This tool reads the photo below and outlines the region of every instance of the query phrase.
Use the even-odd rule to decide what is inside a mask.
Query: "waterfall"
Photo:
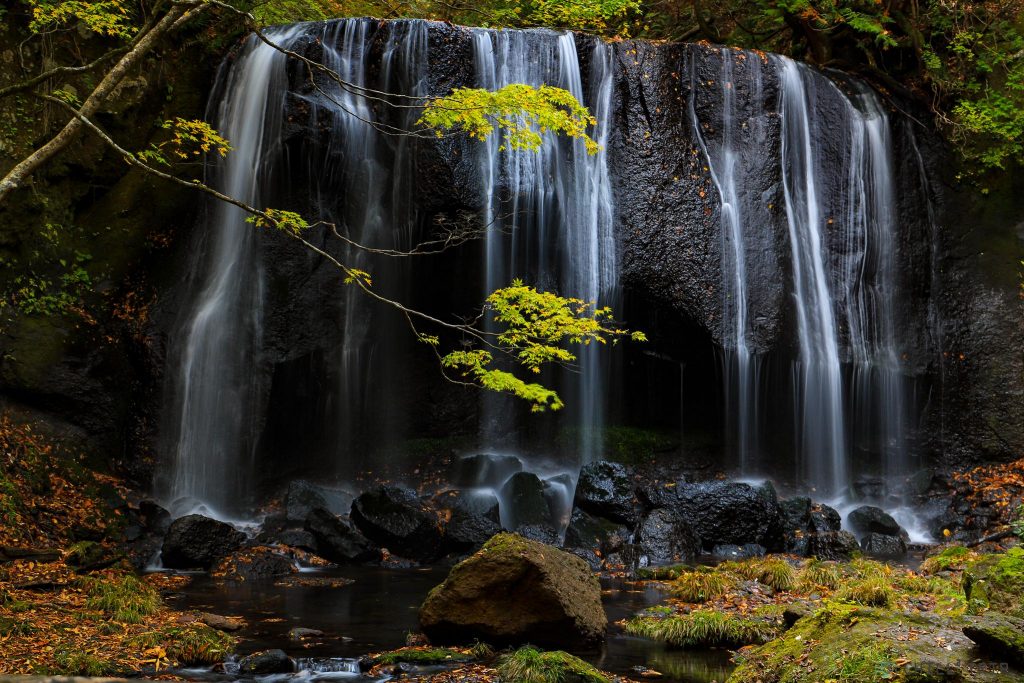
[[[689,113],[695,137],[708,163],[708,169],[719,196],[722,246],[722,316],[731,328],[723,332],[724,347],[724,381],[727,430],[734,439],[740,468],[746,473],[756,466],[755,459],[760,441],[757,398],[759,383],[756,358],[748,341],[749,328],[747,232],[757,227],[757,203],[762,198],[749,195],[745,184],[744,149],[764,144],[763,120],[764,115],[762,61],[757,55],[729,48],[720,48],[722,63],[717,81],[710,85],[720,93],[720,127],[716,131],[713,123],[700,120],[695,108],[696,96],[689,98]],[[690,92],[696,92],[698,83],[696,59],[690,61]],[[748,102],[741,102],[736,95],[740,89]]]
[[[547,133],[540,151],[501,149],[502,140],[496,135],[480,147],[478,158],[484,197],[484,216],[488,229],[484,246],[486,294],[507,284],[518,276],[542,288],[605,305],[617,304],[616,252],[612,228],[613,203],[605,152],[589,156],[582,141],[561,139]],[[549,31],[474,30],[473,40],[476,86],[492,90],[514,83],[560,86],[588,106],[598,122],[591,136],[603,147],[608,143],[612,102],[612,48],[601,41],[591,38],[590,73],[585,94],[574,35]],[[607,369],[595,346],[587,346],[579,353],[579,374],[570,381],[569,410],[574,411],[578,460],[585,463],[601,456]],[[515,445],[508,421],[509,402],[499,397],[485,395],[482,406],[482,437],[487,448],[502,450]]]
[[[263,289],[254,229],[245,223],[246,213],[234,206],[218,202],[211,210],[202,247],[196,254],[193,303],[185,312],[169,354],[176,368],[167,428],[174,432],[170,453],[171,469],[166,486],[167,499],[179,513],[200,502],[223,514],[242,506],[249,487],[255,443],[254,423],[258,418],[256,379],[261,335]],[[234,148],[212,173],[211,183],[216,189],[251,205],[261,206],[260,172],[270,156],[283,109],[286,56],[251,35],[234,65],[220,76],[218,91],[224,94],[215,116],[217,128]],[[297,27],[270,30],[268,37],[286,45],[302,31]]]
[[[895,194],[888,120],[876,95],[863,87],[858,94],[860,109],[829,80],[792,60],[776,58],[781,81],[780,110],[782,121],[781,165],[792,261],[793,287],[800,355],[794,374],[799,446],[811,483],[823,492],[842,497],[859,462],[850,461],[858,436],[867,435],[889,474],[905,474],[903,449],[905,400],[895,334],[896,277]],[[813,113],[828,97],[842,101],[842,126],[823,129]],[[840,145],[843,166],[826,168],[825,151],[830,146]],[[849,380],[844,381],[843,361],[849,363]]]

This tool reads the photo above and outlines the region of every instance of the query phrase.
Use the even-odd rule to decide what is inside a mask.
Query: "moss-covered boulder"
[[[1017,547],[1001,554],[985,555],[965,567],[963,578],[964,591],[968,602],[968,609],[971,613],[978,614],[992,610],[1019,618],[1024,618],[1024,548]]]
[[[607,626],[607,619],[602,606],[600,584],[584,560],[563,551],[508,533],[502,533],[489,540],[481,550],[453,568],[444,582],[431,591],[419,612],[421,628],[434,643],[465,643],[478,640],[495,645],[531,644],[558,647],[578,647],[592,644],[602,639]]]
[[[997,614],[990,614],[975,620],[964,628],[964,633],[982,649],[997,658],[1012,662],[1019,666],[1024,666],[1024,620]]]
[[[791,629],[768,643],[737,654],[738,666],[726,683],[819,683],[823,681],[844,681],[850,683],[875,683],[879,681],[897,681],[918,683],[973,682],[1009,680],[998,664],[977,660],[973,644],[953,622],[927,613],[903,611],[828,601],[811,614],[797,620]]]

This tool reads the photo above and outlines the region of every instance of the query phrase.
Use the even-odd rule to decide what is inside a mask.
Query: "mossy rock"
[[[420,610],[420,625],[432,642],[442,644],[470,643],[476,640],[501,646],[531,643],[544,646],[577,647],[591,645],[603,638],[607,625],[607,619],[601,601],[600,583],[584,560],[558,549],[507,532],[493,537],[475,554],[452,569],[445,581],[430,592]]]
[[[848,683],[876,683],[881,680],[913,683],[974,682],[1008,680],[997,664],[977,660],[976,649],[954,622],[924,613],[906,612],[827,601],[821,608],[800,619],[783,635],[759,647],[745,650],[737,656],[739,665],[726,683],[816,683],[832,680]]]
[[[990,614],[975,620],[963,628],[965,635],[978,644],[980,648],[998,658],[1007,660],[1019,666],[1024,666],[1024,620],[997,614]]]
[[[978,614],[991,610],[1019,618],[1024,618],[1024,548],[1017,547],[1000,554],[986,555],[966,566],[963,577],[963,586],[970,614]]]

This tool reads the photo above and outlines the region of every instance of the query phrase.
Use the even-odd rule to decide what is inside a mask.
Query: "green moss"
[[[964,571],[963,586],[969,612],[976,614],[991,609],[1024,618],[1024,548],[1017,547],[1000,554],[983,556],[978,560],[968,564]]]
[[[770,681],[792,683],[820,683],[827,681],[850,683],[877,683],[881,681],[927,681],[948,679],[912,678],[947,656],[951,667],[963,653],[946,652],[926,640],[909,637],[912,632],[935,627],[935,623],[917,615],[826,600],[813,614],[797,621],[792,628],[764,645],[738,653],[736,659],[739,666],[728,679],[728,683],[753,683]]]
[[[952,546],[942,550],[941,552],[926,559],[922,564],[920,569],[922,573],[929,574],[935,574],[943,571],[958,570],[963,568],[967,562],[977,557],[977,554],[965,547],[961,546]]]
[[[17,619],[5,617],[0,617],[0,637],[4,637],[18,635],[30,635],[37,630],[30,622],[22,619]]]
[[[612,679],[582,660],[562,651],[543,652],[531,647],[523,647],[501,658],[498,667],[500,679],[504,683],[611,683]]]
[[[373,658],[374,664],[390,665],[400,663],[406,663],[426,665],[472,661],[474,657],[470,654],[446,648],[402,648],[381,654]]]
[[[776,620],[744,616],[701,608],[686,614],[675,615],[662,618],[642,616],[634,618],[626,622],[625,630],[630,634],[658,641],[677,648],[737,647],[768,642],[781,631],[781,626]]]

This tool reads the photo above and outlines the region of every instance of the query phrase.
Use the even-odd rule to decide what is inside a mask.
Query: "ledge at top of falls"
[[[723,114],[719,83],[725,59],[732,59],[736,73],[736,116],[742,129],[757,119],[763,138],[744,147],[739,164],[743,177],[743,201],[759,209],[747,229],[750,290],[748,342],[753,352],[779,351],[795,356],[798,348],[791,302],[792,281],[782,179],[778,59],[766,55],[703,44],[659,43],[637,40],[604,43],[613,53],[614,83],[612,125],[606,151],[615,195],[615,230],[619,245],[619,279],[626,290],[674,311],[691,327],[703,331],[712,342],[730,348],[733,332],[723,314],[727,291],[720,201],[702,146],[720,144]],[[336,20],[311,24],[291,49],[314,60],[322,56],[325,40],[338,40],[338,22],[368,21],[365,53],[369,65],[368,82],[382,86],[377,69],[394,33],[415,25],[427,28],[425,95],[441,96],[460,86],[474,86],[473,39],[484,30],[417,20]],[[901,289],[913,294],[899,301],[899,348],[906,350],[908,375],[923,372],[935,350],[929,344],[927,293],[917,284],[931,280],[927,251],[931,228],[919,178],[908,174],[899,176],[898,254]],[[466,143],[448,138],[417,146],[413,200],[420,211],[439,213],[481,210],[480,174]],[[304,66],[296,62],[290,69],[292,95],[282,140],[287,145],[330,134],[330,125],[309,120],[309,103],[316,94]],[[823,74],[808,68],[809,78],[823,83],[815,90],[814,114],[823,130],[842,130],[850,99]],[[824,164],[841,176],[848,153],[840,136],[824,140],[820,154]],[[850,247],[838,235],[841,216],[828,216],[827,259],[839,262]],[[593,50],[602,41],[592,36],[574,33],[581,72],[586,75]],[[540,48],[563,34],[544,29],[519,31]],[[890,123],[896,144],[904,149],[901,117],[895,114]],[[840,182],[826,183],[823,191],[830,194],[837,209],[842,204]],[[760,71],[760,87],[753,93],[746,83],[752,71]],[[371,105],[378,116],[390,116],[379,103]],[[850,91],[848,76],[842,76],[841,87]],[[848,355],[847,339],[840,339]]]

